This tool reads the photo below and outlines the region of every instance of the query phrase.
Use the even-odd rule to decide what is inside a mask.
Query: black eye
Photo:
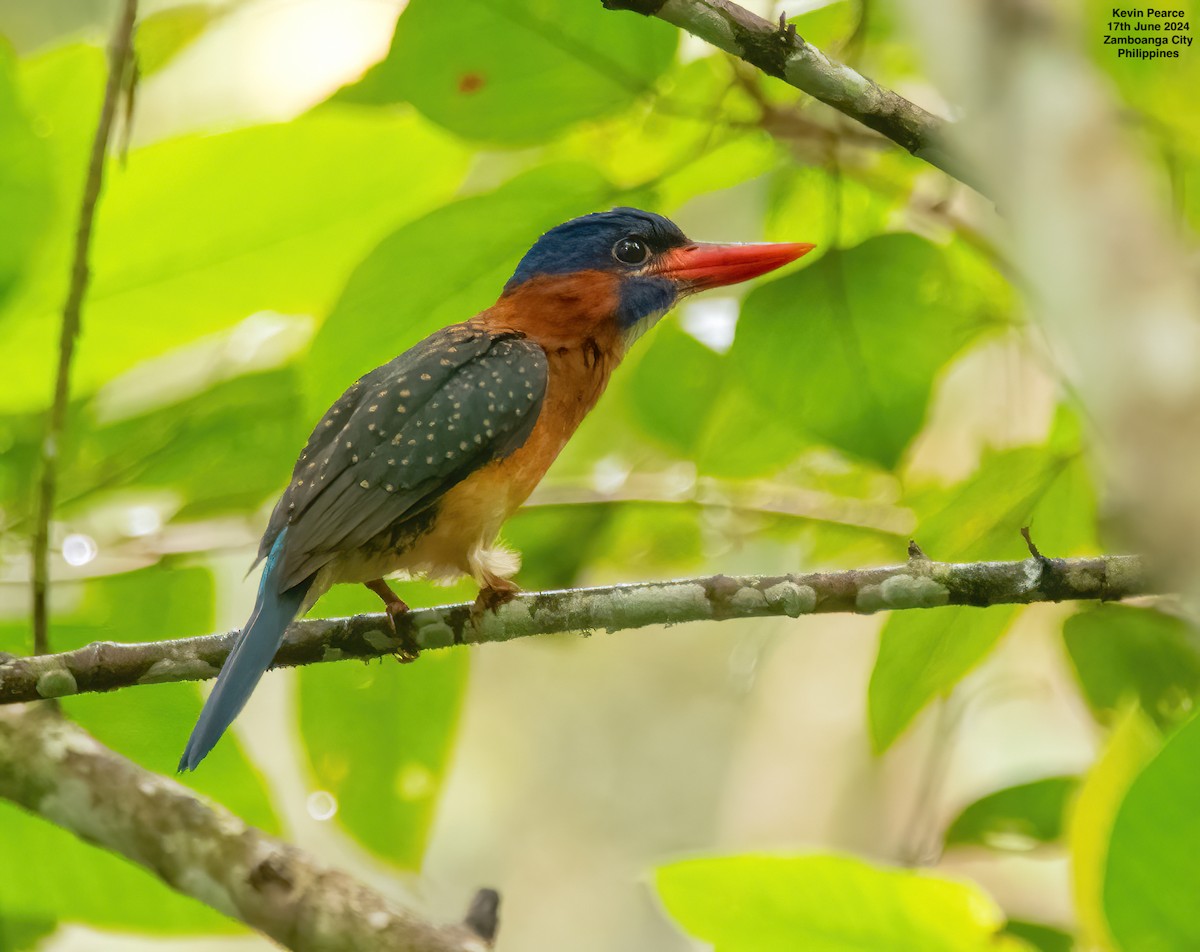
[[[646,261],[650,254],[650,248],[639,238],[628,237],[620,240],[614,245],[612,253],[618,261],[632,265],[640,264]]]

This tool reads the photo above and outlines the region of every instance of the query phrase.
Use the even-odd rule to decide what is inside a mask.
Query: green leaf
[[[961,845],[982,845],[1001,850],[1025,851],[1038,843],[1055,842],[1063,833],[1065,806],[1079,784],[1078,778],[1071,776],[1057,776],[1012,786],[986,796],[967,806],[949,826],[944,838],[946,847]]]
[[[204,30],[228,12],[230,7],[204,3],[185,3],[154,12],[138,21],[135,42],[138,70],[142,79],[159,71],[203,34]]]
[[[975,313],[980,307],[969,285],[959,279],[945,251],[914,235],[885,235],[846,251],[832,250],[812,266],[756,288],[746,299],[730,356],[738,377],[756,396],[799,431],[811,433],[838,449],[893,467],[922,424],[934,379],[939,371],[984,325]]]
[[[440,327],[468,319],[495,301],[517,262],[541,233],[565,220],[597,207],[613,194],[612,187],[588,167],[574,164],[540,167],[517,177],[490,193],[451,203],[390,234],[357,267],[313,344],[306,365],[310,415],[315,419],[360,375],[383,363]]]
[[[839,49],[854,31],[859,21],[866,14],[860,13],[860,4],[847,0],[836,0],[794,17],[789,17],[788,22],[795,26],[797,32],[804,40],[831,55]]]
[[[683,861],[657,870],[657,889],[669,913],[694,937],[713,944],[714,952],[811,952],[1000,952],[1019,948],[1000,935],[1004,919],[995,903],[975,885],[907,870],[876,867],[854,858],[832,855],[747,855]]]
[[[671,321],[660,326],[633,367],[626,392],[631,413],[649,435],[680,456],[690,456],[703,430],[710,410],[720,395],[723,364],[721,357],[679,328],[677,322]]]
[[[523,507],[504,525],[503,539],[522,556],[522,567],[518,579],[523,588],[533,591],[564,588],[579,584],[582,573],[595,557],[602,553],[607,530],[616,515],[614,505],[540,505]]]
[[[336,820],[370,852],[403,868],[419,870],[452,748],[467,681],[469,657],[466,651],[454,650],[426,651],[414,664],[401,665],[389,659],[369,665],[342,663],[307,666],[298,670],[300,728],[315,786],[333,795],[337,805]],[[364,610],[362,588],[343,587],[321,598],[319,614],[326,617]],[[450,590],[427,583],[409,583],[400,590],[409,605],[441,604],[463,594],[465,589]]]
[[[1176,726],[1188,717],[1200,692],[1200,649],[1195,631],[1182,619],[1148,608],[1119,605],[1105,605],[1070,616],[1063,626],[1063,638],[1090,707],[1105,720],[1111,719],[1123,704],[1134,698],[1162,730]]]
[[[1200,840],[1200,816],[1195,808],[1200,798],[1200,721],[1194,718],[1177,731],[1131,783],[1113,821],[1104,876],[1103,895],[1104,909],[1113,938],[1123,952],[1190,952],[1200,947],[1200,907],[1194,899],[1200,890],[1200,868],[1196,861],[1196,847]]]
[[[1005,928],[1005,933],[1017,937],[1038,952],[1072,952],[1075,946],[1074,939],[1070,934],[1058,929],[1038,923],[1010,919]]]
[[[53,185],[47,166],[48,156],[43,140],[37,135],[17,84],[14,56],[0,37],[0,207],[3,211],[4,227],[0,229],[0,310],[17,288],[48,224],[54,202]]]
[[[868,698],[872,746],[877,753],[885,752],[927,704],[948,692],[990,652],[1008,628],[1016,614],[1014,606],[1000,605],[984,609],[957,607],[901,611],[890,616],[882,631],[879,652],[869,685]]]
[[[1071,879],[1081,947],[1109,949],[1113,948],[1106,915],[1107,901],[1106,862],[1114,820],[1132,782],[1161,746],[1161,738],[1152,722],[1136,707],[1128,707],[1117,719],[1103,751],[1086,776],[1073,803],[1068,825],[1068,843],[1072,875]],[[1128,952],[1144,952],[1141,948]]]
[[[7,918],[0,915],[0,950],[7,952],[23,952],[37,947],[43,939],[51,934],[56,930],[58,923],[51,919]],[[0,897],[0,907],[4,903]]]
[[[564,3],[559,0],[469,0],[461,4],[448,4],[440,0],[410,0],[398,21],[389,55],[356,85],[340,93],[340,98],[373,103],[409,101],[427,116],[464,137],[506,143],[539,142],[579,120],[603,115],[624,107],[647,90],[672,61],[679,36],[675,29],[654,19],[604,12],[598,4]]]
[[[698,470],[706,475],[735,479],[749,479],[773,474],[804,451],[809,444],[806,439],[755,400],[742,386],[728,380],[728,363],[722,362],[725,383],[708,414],[694,454]]]
[[[0,802],[0,821],[6,857],[26,857],[29,862],[4,864],[0,871],[0,938],[4,938],[4,923],[14,920],[81,922],[93,927],[136,932],[186,934],[239,932],[246,928],[198,901],[168,888],[158,877],[127,860],[84,842],[72,833],[6,802]]]
[[[415,116],[399,117],[373,110],[328,107],[289,123],[243,129],[221,135],[182,137],[131,152],[126,169],[111,168],[98,213],[92,259],[94,278],[84,312],[82,338],[72,374],[75,392],[84,394],[137,363],[264,310],[294,314],[323,313],[355,263],[392,227],[442,202],[458,182],[466,155]],[[6,343],[26,357],[11,367],[0,387],[0,409],[22,408],[41,404],[57,349],[56,313],[65,293],[66,263],[48,260],[38,283],[7,317]]]
[[[1042,448],[1023,448],[990,457],[970,480],[956,488],[931,494],[921,502],[923,515],[915,536],[930,557],[944,561],[1015,558],[1026,555],[1019,528],[1034,524],[1044,536],[1046,553],[1066,553],[1087,540],[1073,534],[1091,531],[1094,521],[1092,496],[1081,486],[1067,498],[1057,487],[1076,486],[1082,462]],[[992,649],[1017,613],[1015,607],[999,605],[986,608],[952,607],[893,613],[882,630],[879,653],[869,687],[869,716],[873,746],[879,753],[887,749],[927,703],[948,691]]]

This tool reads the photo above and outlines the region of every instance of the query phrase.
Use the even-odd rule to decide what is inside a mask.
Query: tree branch
[[[797,34],[793,25],[772,23],[729,0],[602,0],[604,7],[611,10],[629,10],[663,19],[805,92],[904,147],[907,151],[980,191],[979,181],[946,148],[949,123],[831,58]]]
[[[57,463],[69,400],[70,370],[76,341],[80,331],[82,306],[89,280],[88,258],[95,211],[102,185],[107,147],[131,52],[138,0],[125,0],[109,47],[109,69],[100,116],[94,137],[82,197],[68,293],[63,308],[55,391],[40,455],[40,476],[32,557],[32,623],[35,654],[48,651],[48,610],[49,571],[48,566],[49,532],[57,485]]]
[[[886,610],[957,605],[978,606],[1083,599],[1111,600],[1152,592],[1151,583],[1139,556],[1115,556],[1075,559],[1032,558],[1015,562],[941,563],[920,556],[898,566],[825,573],[760,577],[711,577],[526,594],[473,622],[469,604],[416,610],[401,618],[400,633],[424,648],[503,641],[530,635],[597,629],[613,631],[656,624],[837,612],[870,613]],[[100,642],[72,651],[47,656],[0,658],[0,705],[142,684],[207,679],[216,676],[238,633],[230,633],[148,643]],[[401,643],[382,614],[297,622],[290,628],[274,660],[275,668],[354,658],[366,660],[398,652]]]
[[[16,705],[0,709],[0,795],[89,841],[140,864],[175,889],[249,925],[290,949],[317,952],[356,952],[367,949],[389,952],[487,952],[492,939],[471,926],[478,919],[485,932],[495,932],[495,892],[481,891],[465,924],[435,927],[341,871],[322,866],[304,852],[247,825],[220,806],[207,803],[176,782],[145,770],[109,749],[46,705]]]

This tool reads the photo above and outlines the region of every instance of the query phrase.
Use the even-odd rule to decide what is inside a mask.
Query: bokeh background
[[[937,560],[1024,558],[1021,526],[1053,557],[1096,553],[1123,543],[1104,527],[1106,474],[1064,357],[1027,303],[992,203],[817,102],[661,22],[578,0],[247,0],[212,4],[142,3],[138,48],[142,79],[101,199],[53,532],[53,647],[178,637],[240,627],[257,583],[244,577],[266,517],[314,420],[349,382],[438,328],[488,306],[523,252],[543,230],[577,214],[626,203],[668,214],[696,239],[813,241],[819,248],[782,276],[690,301],[637,345],[600,404],[504,536],[523,553],[526,589],[705,574],[804,571],[901,562],[912,536]],[[1198,645],[1175,604],[1097,607],[1048,605],[707,624],[429,652],[415,665],[338,663],[267,675],[236,727],[187,785],[437,918],[456,919],[480,885],[503,894],[499,950],[682,952],[721,932],[705,916],[741,904],[744,948],[804,948],[805,922],[892,919],[890,949],[992,949],[1000,927],[1012,949],[1145,948],[1143,898],[1162,886],[1106,856],[1143,856],[1137,817],[1162,811],[1152,789],[1113,827],[1127,787],[1189,714],[1200,680]],[[37,454],[57,356],[58,321],[88,146],[99,107],[112,2],[0,2],[0,554],[0,651],[28,653],[28,555]],[[262,949],[269,944],[126,863],[0,803],[0,950]],[[1195,56],[1166,65],[1120,64],[1095,40],[1106,12],[1096,3],[1064,10],[1100,84],[1116,101],[1165,216],[1185,239],[1200,214],[1195,175],[1200,116],[1170,98],[1200,86]],[[952,113],[927,76],[902,8],[876,0],[747,4],[934,112]],[[115,750],[170,774],[206,689],[178,683],[65,700],[64,709]],[[770,881],[787,902],[763,903],[768,862],[688,859],[768,852],[802,859]],[[410,583],[402,597],[419,606],[471,598],[471,589]],[[375,610],[370,593],[343,588],[322,599],[316,614]],[[949,880],[944,892],[915,888],[885,871],[922,869]],[[752,938],[776,914],[794,931]]]

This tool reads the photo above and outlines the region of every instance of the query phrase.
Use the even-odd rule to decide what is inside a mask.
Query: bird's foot
[[[520,591],[519,586],[509,580],[497,576],[487,578],[486,583],[480,590],[471,609],[471,623],[478,625],[487,611],[497,612],[501,606],[514,599]]]
[[[401,616],[407,615],[411,610],[403,600],[398,600],[386,604],[385,608],[394,636],[399,643],[399,647],[395,654],[396,658],[402,663],[409,663],[418,659],[420,647],[413,636],[406,621],[401,621]]]
[[[393,592],[383,579],[366,582],[367,587],[378,595],[383,601],[393,636],[400,644],[396,654],[397,659],[403,663],[415,661],[419,655],[420,649],[407,624],[399,619],[410,612],[409,606]]]

